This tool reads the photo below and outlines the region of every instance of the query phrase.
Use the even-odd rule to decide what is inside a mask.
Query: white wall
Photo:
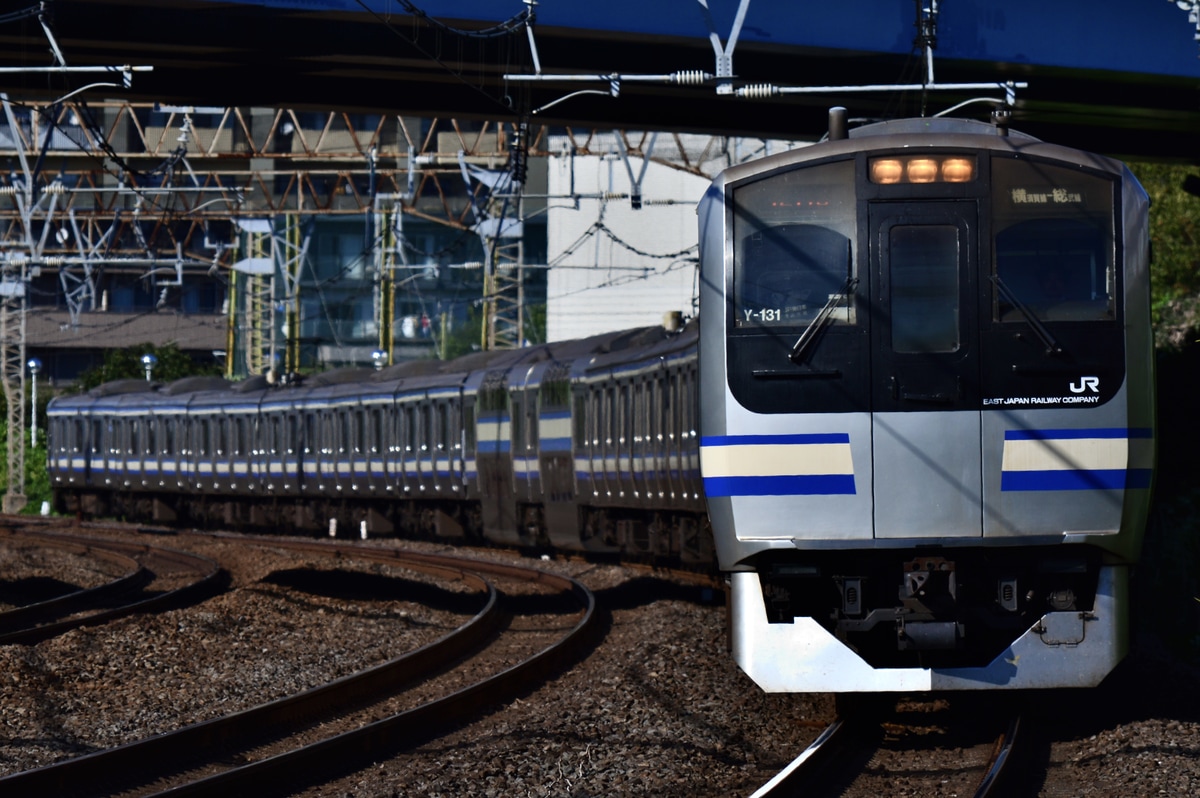
[[[634,210],[629,199],[601,199],[596,196],[607,193],[630,194],[630,181],[625,164],[619,157],[555,155],[549,160],[548,260],[551,265],[547,280],[547,336],[550,341],[573,339],[597,333],[662,323],[663,313],[677,311],[693,316],[696,293],[697,221],[695,209],[710,180],[653,162],[649,164],[642,184],[643,208]],[[642,169],[642,159],[629,159],[635,177]],[[579,196],[578,209],[568,197],[573,190]],[[653,255],[674,255],[668,258],[657,258]]]

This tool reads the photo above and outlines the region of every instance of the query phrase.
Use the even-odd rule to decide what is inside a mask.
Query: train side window
[[[474,452],[476,449],[476,426],[475,417],[477,409],[476,405],[464,402],[463,419],[464,428],[463,435],[467,452]]]
[[[439,403],[437,407],[438,439],[438,448],[445,449],[449,441],[449,429],[447,407],[444,403]]]
[[[381,453],[383,446],[383,425],[384,421],[383,408],[376,406],[371,409],[370,416],[370,423],[371,427],[370,436],[371,444],[370,451],[375,454]]]
[[[175,445],[175,418],[169,417],[165,419],[164,440],[163,454],[174,454],[176,450]]]
[[[437,442],[434,437],[435,431],[435,421],[433,408],[428,403],[424,403],[421,408],[423,424],[422,431],[424,438],[423,446],[428,450],[432,450],[436,448]]]
[[[586,394],[578,394],[574,397],[573,412],[573,427],[575,443],[577,447],[581,447],[585,445],[587,440],[587,433]]]

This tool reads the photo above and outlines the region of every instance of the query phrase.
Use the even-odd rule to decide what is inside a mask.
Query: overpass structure
[[[820,135],[828,106],[845,105],[855,117],[879,117],[934,113],[979,92],[880,91],[861,93],[837,88],[856,85],[924,85],[932,81],[924,50],[932,44],[938,83],[1028,82],[1016,95],[1013,124],[1036,136],[1118,156],[1193,157],[1200,126],[1200,49],[1196,0],[844,0],[834,3],[805,0],[264,0],[28,0],[41,17],[0,17],[4,67],[25,69],[0,72],[0,87],[15,97],[55,98],[96,80],[95,76],[26,71],[58,66],[42,28],[49,23],[69,66],[151,65],[154,71],[136,75],[122,99],[211,106],[303,107],[447,117],[516,118],[534,113],[546,123],[797,138]],[[792,93],[764,91],[765,86],[805,90]]]
[[[999,102],[1018,128],[1041,138],[1119,156],[1195,159],[1200,124],[1200,14],[1194,0],[923,0],[659,0],[655,2],[548,0],[35,0],[0,16],[0,152],[11,166],[0,182],[0,356],[10,430],[25,428],[27,295],[58,283],[67,305],[64,329],[98,304],[97,270],[140,272],[164,294],[205,273],[224,272],[245,286],[241,347],[247,369],[261,371],[276,351],[272,305],[288,307],[283,347],[290,371],[295,362],[297,268],[308,246],[297,221],[308,213],[370,216],[378,239],[372,257],[380,345],[390,354],[393,294],[406,273],[402,218],[430,218],[486,240],[484,299],[494,309],[489,344],[520,345],[521,240],[505,234],[505,213],[519,220],[526,163],[553,131],[567,131],[573,152],[587,153],[590,128],[672,131],[673,139],[617,134],[632,185],[631,158],[672,160],[703,176],[744,155],[677,134],[811,141],[824,133],[829,106],[842,105],[859,118],[930,115],[967,101],[964,114],[987,115]],[[210,235],[212,223],[233,220],[246,232],[241,253]],[[25,470],[19,435],[8,435],[9,474]],[[4,509],[17,509],[25,499],[10,481]]]

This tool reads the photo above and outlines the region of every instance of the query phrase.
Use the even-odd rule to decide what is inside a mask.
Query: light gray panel
[[[980,414],[976,412],[943,412],[939,413],[877,413],[873,415],[874,444],[875,538],[977,537],[982,535],[981,494]]]

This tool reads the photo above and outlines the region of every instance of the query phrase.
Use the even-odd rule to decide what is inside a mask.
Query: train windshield
[[[840,301],[852,276],[855,221],[854,162],[842,161],[777,174],[735,189],[733,229],[736,266],[734,272],[734,324],[738,327],[806,326],[814,322],[828,305],[827,320],[834,323],[853,323],[853,302]]]
[[[1004,289],[997,292],[993,319],[1001,322],[1020,321],[1031,315],[1044,322],[1114,320],[1116,287],[1112,212],[1114,205],[1112,181],[1073,170],[1030,161],[995,159],[993,163],[993,209],[995,274]]]

